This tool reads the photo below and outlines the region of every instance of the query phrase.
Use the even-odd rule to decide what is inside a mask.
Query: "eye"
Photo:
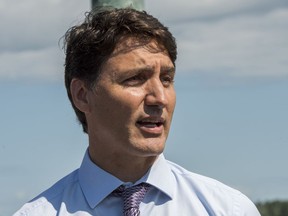
[[[136,75],[129,78],[125,80],[124,79],[123,85],[128,86],[136,86],[140,85],[144,83],[146,79],[145,80],[145,76],[144,76],[140,74],[141,75]]]
[[[163,84],[163,86],[168,87],[172,84],[174,83],[174,76],[170,75],[171,74],[167,74],[162,76],[161,77],[161,81]]]

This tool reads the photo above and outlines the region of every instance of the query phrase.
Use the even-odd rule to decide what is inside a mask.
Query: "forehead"
[[[126,38],[125,40],[121,40],[116,46],[113,52],[105,62],[102,66],[101,71],[101,78],[105,79],[109,77],[115,79],[120,76],[137,74],[142,71],[150,72],[151,73],[158,69],[163,70],[174,71],[175,69],[174,65],[167,51],[160,45],[155,40],[151,40],[146,42],[145,43],[134,38]]]
[[[153,70],[158,67],[165,68],[175,68],[169,56],[167,51],[161,47],[158,43],[153,40],[149,42],[144,44],[134,40],[125,40],[118,44],[111,56],[108,59],[103,66],[103,72],[112,72],[113,75],[121,73],[125,73],[130,71],[147,70]]]

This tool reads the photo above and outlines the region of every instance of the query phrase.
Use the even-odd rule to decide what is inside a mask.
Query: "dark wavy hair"
[[[159,46],[167,52],[174,65],[177,57],[177,48],[175,39],[168,29],[155,18],[144,11],[139,11],[129,8],[116,9],[108,8],[104,9],[102,8],[86,14],[86,18],[82,24],[70,28],[64,35],[64,47],[66,56],[65,65],[65,84],[68,96],[70,101],[79,121],[82,125],[84,133],[87,133],[88,129],[86,118],[84,113],[77,109],[73,102],[70,90],[70,85],[73,78],[76,78],[84,81],[87,87],[90,88],[97,84],[97,80],[101,72],[101,68],[106,61],[113,52],[116,46],[119,42],[131,37],[136,39],[138,45],[143,45],[148,44],[151,40],[155,40]]]

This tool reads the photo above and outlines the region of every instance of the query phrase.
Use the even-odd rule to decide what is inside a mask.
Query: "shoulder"
[[[47,215],[47,213],[50,215],[56,215],[57,213],[57,209],[59,209],[64,194],[67,190],[71,190],[78,182],[78,170],[74,171],[57,182],[52,186],[48,189],[43,192],[30,201],[23,205],[13,216],[32,216]]]
[[[191,172],[180,166],[170,161],[167,161],[176,180],[177,184],[177,189],[182,191],[190,196],[194,195],[207,210],[216,215],[243,215],[260,216],[253,202],[249,198],[239,191],[231,187],[224,184],[217,180],[201,175]]]
[[[195,188],[203,190],[212,190],[214,191],[221,190],[221,192],[227,191],[227,193],[235,194],[239,194],[240,192],[226,185],[215,179],[192,172],[187,170],[179,165],[172,162],[171,161],[167,161],[175,178],[182,183],[186,183]]]
[[[233,196],[237,196],[242,193],[224,184],[219,181],[212,178],[191,172],[180,166],[170,161],[167,161],[175,178],[177,182],[180,187],[183,186],[188,187],[195,192],[203,194],[212,194],[212,192],[214,196],[220,194],[218,195]]]

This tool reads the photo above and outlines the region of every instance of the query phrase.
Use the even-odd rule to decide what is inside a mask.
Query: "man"
[[[176,97],[173,82],[175,74],[175,62],[177,53],[175,40],[169,31],[155,18],[146,13],[127,8],[104,10],[87,16],[84,23],[69,30],[65,35],[66,49],[65,81],[68,95],[77,116],[89,138],[89,146],[82,163],[81,167],[62,179],[50,188],[22,207],[15,215],[39,216],[50,215],[86,215],[112,216],[129,215],[170,216],[181,215],[185,216],[198,215],[256,216],[260,215],[252,202],[241,193],[212,179],[189,172],[177,165],[166,160],[162,154],[169,130],[175,105]]]

